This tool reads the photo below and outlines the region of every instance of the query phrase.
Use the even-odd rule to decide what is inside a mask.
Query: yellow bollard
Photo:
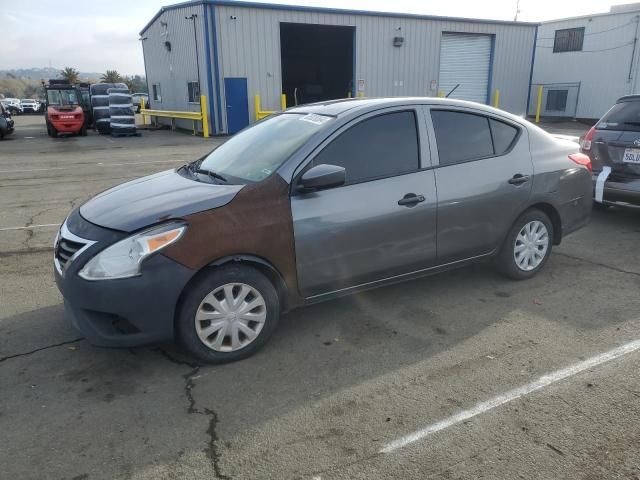
[[[209,122],[206,101],[206,96],[202,95],[200,98],[200,103],[202,120],[203,136],[205,138],[209,138]]]
[[[439,90],[437,96],[440,98],[444,98],[445,96],[445,92],[443,90]]]
[[[496,108],[499,108],[500,94],[500,90],[498,89],[495,90],[494,98],[494,102],[493,106]]]
[[[349,91],[347,97],[348,98],[352,98],[352,94],[351,91]]]
[[[281,94],[281,108],[282,110],[286,110],[287,106],[286,94],[282,93],[284,94]]]
[[[255,95],[254,100],[255,119],[256,121],[260,120],[259,114],[261,106],[261,102],[260,97],[259,95]]]
[[[538,94],[536,108],[536,112],[535,123],[539,123],[540,119],[540,115],[542,103],[543,90],[543,86],[541,84],[538,88]]]

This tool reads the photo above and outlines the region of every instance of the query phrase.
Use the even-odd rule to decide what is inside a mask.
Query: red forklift
[[[87,136],[87,126],[85,122],[85,117],[82,106],[81,94],[77,88],[69,83],[65,80],[51,79],[48,84],[44,85],[46,93],[46,106],[45,119],[48,135],[55,138],[60,134],[75,134],[83,136]]]

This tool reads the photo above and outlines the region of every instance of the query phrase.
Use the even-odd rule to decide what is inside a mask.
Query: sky
[[[118,70],[122,74],[144,74],[142,51],[138,33],[162,6],[181,1],[163,0],[111,0],[107,1],[33,0],[0,0],[0,22],[4,38],[0,45],[0,70],[7,69],[51,66],[55,68],[70,66],[85,72],[103,72],[108,69]],[[269,2],[254,0],[263,3],[273,3],[447,16],[504,20],[513,20],[516,12],[517,0],[448,0],[444,1],[414,0],[277,0]],[[626,3],[622,0],[520,0],[518,20],[535,22],[609,11],[610,5]]]

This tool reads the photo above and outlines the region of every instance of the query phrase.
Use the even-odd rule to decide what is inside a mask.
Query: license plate
[[[629,148],[624,150],[623,162],[626,163],[640,164],[640,149],[633,149]]]

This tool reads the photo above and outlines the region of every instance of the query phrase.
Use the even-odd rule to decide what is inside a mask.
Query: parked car
[[[593,165],[594,198],[596,203],[606,206],[640,207],[640,95],[633,95],[620,98],[616,103],[589,131],[581,142],[581,151],[589,155]]]
[[[11,117],[11,115],[7,109],[5,109],[3,102],[0,102],[0,140],[4,138],[5,136],[14,133],[14,122]]]
[[[143,99],[144,101],[145,108],[149,108],[149,98],[147,93],[133,93],[132,96],[132,102],[135,113],[140,113],[141,107],[140,109],[141,103]]]
[[[237,134],[211,153],[190,164],[122,184],[92,198],[67,217],[55,241],[55,279],[64,297],[67,316],[92,344],[106,346],[128,346],[177,339],[195,356],[207,362],[224,362],[244,358],[262,347],[274,330],[281,312],[301,306],[490,259],[512,279],[528,279],[540,271],[561,239],[588,223],[592,205],[591,164],[575,143],[558,140],[523,119],[484,105],[448,99],[419,98],[415,99],[355,99],[300,106],[269,117]]]
[[[39,107],[37,102],[33,99],[23,99],[19,102],[22,108],[23,113],[37,113]]]
[[[19,99],[13,98],[6,98],[2,100],[5,106],[5,109],[12,115],[18,115],[23,113],[21,104]]]

